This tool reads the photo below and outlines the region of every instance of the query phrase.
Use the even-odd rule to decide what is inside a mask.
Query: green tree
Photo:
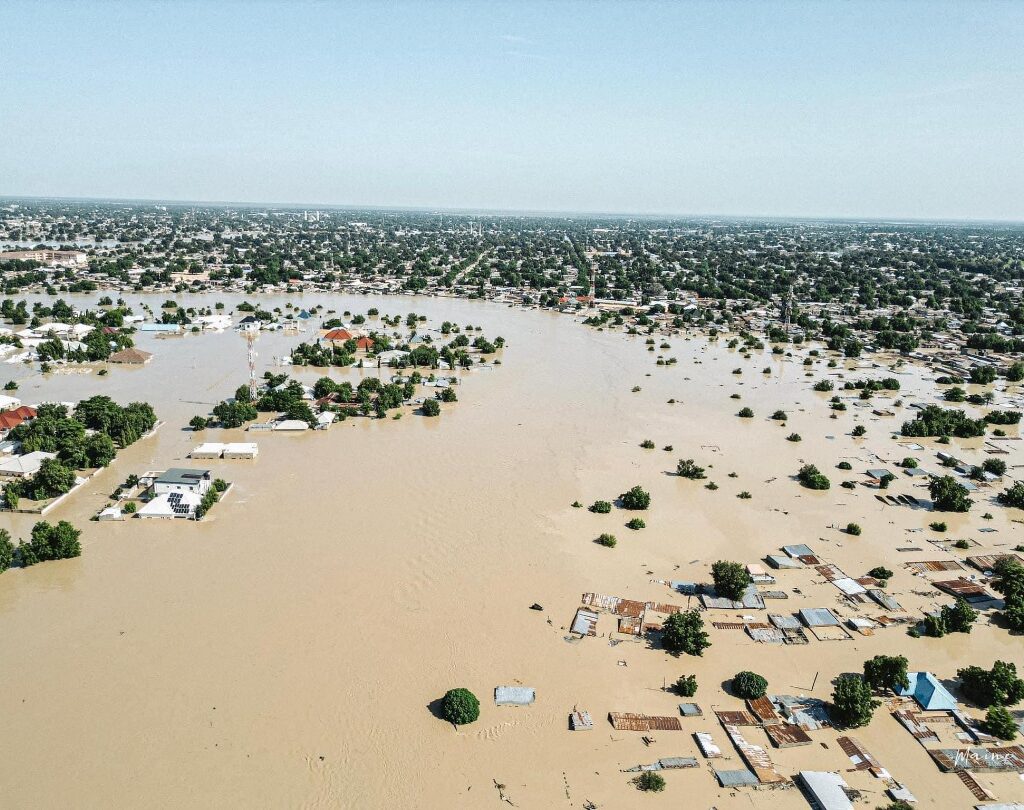
[[[717,595],[738,602],[747,588],[752,582],[752,578],[741,563],[718,560],[712,566],[712,576]]]
[[[969,496],[969,491],[949,475],[932,480],[929,486],[929,490],[935,509],[939,511],[958,512],[968,512],[973,502]]]
[[[997,499],[1001,505],[1019,509],[1024,509],[1024,482],[1018,482],[1011,487],[998,494]]]
[[[438,400],[434,398],[426,398],[422,404],[421,409],[424,416],[433,417],[439,416],[441,410]]]
[[[649,508],[651,500],[650,495],[638,485],[636,485],[626,492],[621,494],[620,497],[623,507],[628,510],[645,510]]]
[[[74,486],[76,478],[74,470],[70,469],[56,459],[46,459],[41,462],[39,470],[31,481],[34,499],[39,500],[50,498],[66,493]]]
[[[909,688],[908,665],[908,659],[902,656],[877,655],[864,662],[864,680],[872,689],[889,689],[894,691]]]
[[[762,697],[766,692],[768,684],[767,680],[762,676],[756,673],[749,671],[741,671],[734,676],[731,683],[731,687],[734,694],[739,697],[745,699],[756,699]]]
[[[446,692],[441,702],[441,713],[443,718],[456,725],[461,725],[473,722],[478,719],[480,706],[478,698],[470,691],[464,688],[455,688]]]
[[[197,415],[190,420],[189,424],[190,430],[197,432],[205,430],[207,423],[207,418]]]
[[[953,606],[943,606],[942,611],[942,617],[948,632],[955,632],[970,633],[972,625],[976,619],[978,614],[963,598],[958,597]]]
[[[835,683],[832,698],[832,715],[840,726],[851,728],[861,727],[869,723],[872,717],[874,709],[881,703],[872,697],[871,687],[860,675],[846,674],[840,676]]]
[[[691,459],[680,459],[677,464],[677,475],[692,480],[700,480],[705,478],[705,469],[699,466]]]
[[[703,619],[697,611],[680,611],[669,616],[663,624],[662,645],[665,649],[671,652],[698,656],[702,655],[704,649],[710,646],[710,640],[708,635],[704,630]]]
[[[1001,705],[995,704],[988,708],[983,724],[983,729],[990,734],[1004,740],[1012,740],[1016,738],[1018,731],[1016,720],[1008,710]]]
[[[674,684],[674,689],[677,694],[684,697],[693,697],[696,693],[698,686],[696,676],[692,674],[680,676]]]
[[[13,560],[15,547],[11,541],[10,533],[6,529],[0,528],[0,572],[6,571],[11,565]]]
[[[665,789],[666,783],[664,778],[656,772],[652,771],[644,771],[632,781],[637,789],[644,792],[661,792]]]
[[[800,468],[797,474],[797,478],[805,487],[815,490],[828,490],[830,487],[830,481],[814,464],[807,464]]]
[[[71,558],[81,555],[81,546],[79,541],[80,531],[64,520],[52,525],[44,520],[35,524],[32,530],[31,539],[27,546],[29,550],[26,556],[25,545],[20,546],[22,563],[28,565],[38,562]]]
[[[1018,677],[1015,664],[997,660],[989,671],[974,665],[959,669],[957,673],[964,695],[980,707],[987,707],[994,704],[1006,706],[1014,705],[1024,699],[1024,680]]]

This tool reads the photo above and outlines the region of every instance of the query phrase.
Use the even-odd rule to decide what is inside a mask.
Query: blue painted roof
[[[912,696],[924,710],[956,710],[957,700],[945,688],[931,672],[908,672],[909,688],[904,690],[899,690],[898,694],[905,696]]]

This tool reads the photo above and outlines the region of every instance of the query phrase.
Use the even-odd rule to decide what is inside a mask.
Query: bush
[[[1024,483],[1020,482],[1016,482],[1013,486],[997,494],[997,499],[1000,504],[1013,508],[1024,509]]]
[[[679,677],[674,685],[674,689],[677,694],[684,697],[693,697],[697,691],[698,683],[695,675],[690,674]]]
[[[908,667],[908,660],[903,656],[877,655],[864,662],[864,681],[874,689],[889,689],[894,690],[909,688]]]
[[[750,671],[741,671],[734,676],[731,685],[733,693],[740,698],[753,700],[762,697],[766,692],[768,683],[766,679],[760,675]]]
[[[626,492],[621,494],[620,497],[623,507],[628,510],[645,510],[649,508],[651,499],[649,494],[638,485],[636,485]]]
[[[189,425],[192,431],[198,432],[203,430],[207,427],[207,422],[206,418],[197,415],[190,420]]]
[[[918,467],[918,461],[911,457],[905,457],[901,463],[901,466],[906,469],[914,469]]]
[[[893,572],[884,566],[877,566],[868,572],[868,576],[880,580],[887,580],[892,578]]]
[[[677,464],[677,475],[692,480],[699,480],[705,478],[705,468],[699,466],[691,459],[680,459]]]
[[[610,513],[612,506],[610,502],[601,500],[597,500],[588,508],[592,513],[603,514]]]
[[[644,449],[654,449],[655,445],[653,441],[649,439],[645,439],[645,440],[641,442],[640,446]]]
[[[993,475],[999,476],[1003,476],[1008,468],[1005,460],[994,458],[985,459],[982,465],[982,470]]]
[[[852,466],[849,462],[843,461],[837,464],[837,468],[841,470],[847,471],[852,470]]]
[[[122,511],[127,514],[133,514],[137,511],[137,507],[136,502],[130,501],[124,504]]]
[[[786,437],[787,441],[794,442],[800,442],[803,438],[797,433],[793,432]]]
[[[853,437],[863,437],[866,433],[866,428],[862,425],[858,425],[853,428],[852,433]]]
[[[610,548],[614,548],[617,543],[615,536],[609,533],[602,533],[597,539],[598,544]]]
[[[751,408],[745,407],[738,412],[738,416],[744,418],[753,418],[754,414]]]
[[[820,472],[816,466],[812,464],[802,466],[797,475],[799,481],[807,488],[815,490],[828,490],[830,487],[830,480]]]
[[[745,591],[752,582],[752,578],[741,563],[719,560],[712,565],[712,576],[717,595],[735,601],[739,601]]]
[[[479,718],[479,700],[472,692],[464,688],[456,688],[448,691],[441,700],[441,713],[443,718],[456,725],[471,723]]]
[[[441,410],[438,400],[434,398],[426,398],[422,404],[421,409],[424,416],[431,417],[439,416]]]
[[[970,548],[970,542],[966,539],[959,539],[953,544],[956,549],[965,550]]]
[[[929,528],[937,532],[943,532],[947,531],[948,525],[944,522],[933,522],[929,524]]]
[[[777,410],[772,414],[771,419],[778,421],[787,421],[787,415],[785,411],[781,410]]]
[[[625,523],[626,527],[632,530],[638,530],[642,529],[646,527],[645,521],[640,518],[634,518]]]
[[[666,783],[663,777],[655,771],[645,771],[635,778],[633,782],[640,791],[647,792],[660,792],[665,789]]]
[[[1017,724],[1012,714],[1006,709],[999,705],[991,705],[987,711],[985,719],[982,725],[984,731],[1003,740],[1014,740],[1018,732]]]
[[[939,511],[960,512],[968,512],[973,502],[969,496],[969,491],[950,476],[944,476],[932,481],[929,486],[929,490],[935,509]]]
[[[831,391],[835,388],[833,384],[830,380],[824,379],[814,383],[813,390],[820,392],[826,392]]]
[[[874,710],[881,702],[872,698],[871,687],[860,675],[844,674],[837,679],[833,690],[831,712],[838,725],[849,728],[854,728],[866,725],[870,722]]]
[[[1017,675],[1015,664],[997,660],[989,671],[976,666],[971,666],[957,670],[957,676],[961,682],[961,688],[965,696],[974,703],[983,708],[995,704],[1006,706],[1014,705],[1024,699],[1024,682]]]
[[[710,641],[708,635],[704,630],[703,619],[698,611],[682,611],[670,615],[663,624],[662,637],[662,647],[671,652],[698,656],[702,655],[703,650],[710,646]]]
[[[846,533],[853,536],[860,536],[862,532],[861,527],[857,523],[849,522],[846,528]]]

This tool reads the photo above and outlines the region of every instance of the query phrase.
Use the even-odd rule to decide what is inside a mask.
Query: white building
[[[157,476],[152,484],[155,495],[162,495],[174,493],[189,493],[202,497],[212,486],[211,470],[205,470],[181,468],[171,468]]]

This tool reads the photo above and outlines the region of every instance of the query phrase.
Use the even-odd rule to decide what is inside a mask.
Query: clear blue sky
[[[1024,219],[1024,2],[828,2],[683,2],[524,2],[423,0],[419,2],[15,2],[0,0],[0,194],[431,207],[698,214]]]

